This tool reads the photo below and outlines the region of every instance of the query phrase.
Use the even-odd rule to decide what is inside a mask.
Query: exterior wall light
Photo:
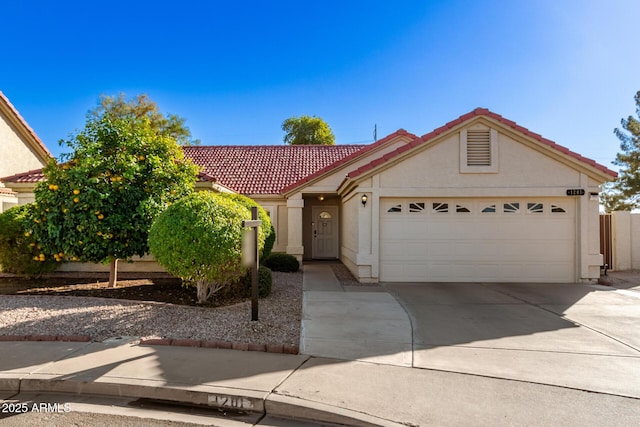
[[[325,198],[324,195],[321,195],[317,197],[319,201],[324,201]]]
[[[367,195],[362,195],[361,198],[361,200],[363,207],[366,206],[367,201],[368,199]]]

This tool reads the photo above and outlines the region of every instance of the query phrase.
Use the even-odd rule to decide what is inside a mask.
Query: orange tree
[[[45,181],[38,184],[35,191],[36,207],[28,222],[29,231],[42,250],[45,260],[111,263],[110,286],[115,286],[117,275],[117,260],[146,254],[148,250],[147,240],[149,229],[155,217],[174,201],[191,192],[198,173],[197,167],[185,159],[181,148],[174,138],[159,132],[152,125],[148,117],[119,117],[107,114],[97,117],[88,117],[85,128],[66,142],[73,152],[64,156],[61,165],[53,161],[44,168]]]

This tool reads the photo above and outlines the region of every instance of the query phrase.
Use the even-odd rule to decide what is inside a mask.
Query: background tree
[[[117,278],[117,260],[146,254],[148,250],[147,240],[149,228],[156,216],[175,200],[191,192],[197,175],[197,167],[185,159],[181,148],[172,137],[158,132],[148,117],[119,117],[106,113],[101,116],[89,117],[84,129],[65,143],[74,151],[62,156],[66,163],[58,164],[53,160],[43,169],[45,180],[38,184],[35,191],[36,208],[30,221],[30,231],[42,249],[45,259],[68,260],[111,264],[109,286],[115,286]]]
[[[197,192],[186,197],[171,206],[159,216],[151,228],[149,235],[149,244],[151,252],[158,262],[166,268],[168,272],[183,279],[186,283],[197,286],[198,303],[204,303],[216,292],[226,286],[238,281],[247,271],[242,264],[241,246],[243,229],[241,221],[250,218],[250,210],[228,197],[209,192]],[[258,243],[261,251],[264,237]]]
[[[191,133],[188,127],[185,126],[185,119],[174,114],[170,114],[164,115],[159,111],[159,107],[145,94],[138,95],[131,100],[127,100],[124,94],[120,93],[117,97],[111,96],[101,95],[98,102],[99,106],[90,111],[88,115],[88,119],[98,119],[103,116],[116,117],[126,119],[139,119],[145,117],[149,119],[152,128],[162,135],[170,137],[176,140],[179,145],[200,145],[200,140],[191,140]]]
[[[621,142],[621,152],[617,153],[616,158],[613,162],[616,165],[621,167],[617,180],[606,186],[602,196],[602,202],[607,212],[618,210],[631,210],[640,207],[640,121],[632,116],[630,116],[626,119],[621,120],[622,129],[617,128],[613,131]],[[640,119],[640,91],[638,91],[634,97],[636,105],[636,114]]]
[[[282,124],[282,129],[285,133],[284,140],[285,144],[294,145],[335,145],[335,137],[329,125],[323,119],[313,116],[308,116],[304,115],[299,117],[291,117],[285,120]]]

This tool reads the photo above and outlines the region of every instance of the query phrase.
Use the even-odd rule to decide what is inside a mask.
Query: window
[[[496,130],[481,124],[477,124],[468,128],[464,129],[460,132],[460,173],[498,173],[498,134]]]
[[[493,204],[482,209],[481,213],[496,213],[496,206],[497,205]]]
[[[449,211],[448,208],[448,203],[440,203],[436,202],[432,204],[432,210],[437,213],[446,213]]]
[[[551,207],[551,213],[566,213],[566,211],[561,207],[552,204]]]
[[[456,213],[468,213],[472,212],[466,207],[461,205],[456,205]]]
[[[332,216],[329,212],[323,211],[319,214],[319,218],[322,219],[331,219],[332,217]]]
[[[412,211],[413,213],[418,212],[423,212],[425,208],[425,203],[421,202],[412,202],[410,203],[409,204],[409,210],[410,214]]]
[[[536,203],[527,203],[527,209],[529,213],[543,213],[543,204],[541,203]]]
[[[514,202],[512,203],[504,203],[503,206],[503,212],[506,213],[518,213],[519,211],[519,203]]]
[[[391,207],[387,210],[387,212],[392,213],[398,213],[402,212],[402,205],[400,204],[398,204]]]

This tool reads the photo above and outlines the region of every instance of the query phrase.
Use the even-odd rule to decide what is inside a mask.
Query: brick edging
[[[299,346],[287,344],[277,344],[273,343],[265,344],[254,344],[238,342],[218,341],[183,339],[165,339],[154,338],[140,340],[139,345],[169,345],[187,347],[196,347],[207,348],[228,349],[244,351],[252,351],[273,353],[294,354],[299,354]],[[86,335],[0,335],[0,342],[4,342],[17,341],[22,342],[26,341],[35,342],[40,342],[44,341],[51,342],[55,341],[62,342],[91,342],[91,337]]]
[[[68,336],[64,335],[0,335],[0,342],[17,341],[48,341],[71,342],[90,342],[90,336],[86,335],[72,335]]]
[[[219,341],[198,340],[188,339],[165,339],[153,338],[151,339],[140,340],[140,345],[168,345],[188,347],[216,348],[221,349],[228,349],[244,351],[252,351],[274,353],[295,354],[299,354],[299,346],[295,345],[270,343],[268,344],[252,344],[239,342]]]

